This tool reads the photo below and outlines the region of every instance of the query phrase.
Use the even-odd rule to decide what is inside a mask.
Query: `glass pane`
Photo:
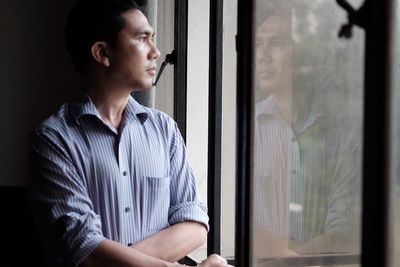
[[[393,245],[390,256],[391,256],[390,261],[392,267],[400,266],[400,189],[400,122],[400,68],[400,15],[400,0],[395,0],[396,7],[395,18],[396,18],[394,30],[394,49],[395,47],[394,56],[395,56],[393,68],[394,81],[392,103],[392,122],[394,131],[391,142],[392,142],[394,149],[393,159],[394,173],[392,173],[392,182],[393,186],[389,187],[392,189],[391,200],[391,216],[390,218],[391,232],[389,236]]]
[[[358,266],[360,250],[362,127],[364,32],[353,26],[351,39],[342,39],[337,36],[340,28],[347,20],[346,13],[332,0],[289,1],[273,0],[259,0],[255,2],[254,41],[253,156],[252,193],[252,244],[253,266],[325,266],[351,264]],[[349,1],[357,9],[361,1]]]

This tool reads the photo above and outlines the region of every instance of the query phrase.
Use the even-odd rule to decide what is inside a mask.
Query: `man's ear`
[[[106,67],[109,67],[110,65],[109,55],[108,50],[108,45],[106,42],[102,41],[98,41],[98,42],[93,43],[91,47],[91,54],[94,60],[100,64]]]

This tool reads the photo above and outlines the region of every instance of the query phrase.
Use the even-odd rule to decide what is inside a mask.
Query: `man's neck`
[[[286,93],[281,92],[277,93],[273,93],[271,96],[281,112],[283,116],[283,117],[288,124],[292,124],[291,123],[298,118],[296,118],[296,113],[293,106],[293,102],[292,95]]]
[[[129,100],[130,92],[128,89],[124,90],[119,88],[113,87],[112,85],[105,83],[91,83],[89,84],[84,84],[85,89],[88,95],[91,99],[102,118],[105,122],[118,129],[122,121],[124,111],[127,104]]]
[[[282,114],[286,122],[290,125],[294,125],[300,123],[305,120],[308,115],[310,111],[310,107],[306,101],[301,101],[304,100],[297,97],[296,98],[291,94],[273,94],[272,96],[274,100]]]

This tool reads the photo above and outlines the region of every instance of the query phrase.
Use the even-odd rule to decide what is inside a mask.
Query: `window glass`
[[[342,24],[347,24],[347,14],[332,0],[289,1],[273,0],[256,0],[255,4],[254,37],[254,69],[252,195],[252,266],[327,266],[348,263],[358,266],[360,251],[362,130],[364,31],[354,26],[349,33],[351,38],[338,38]],[[349,1],[357,9],[362,1]],[[320,264],[323,259],[326,265]]]
[[[400,203],[400,130],[400,87],[400,50],[399,46],[400,42],[400,20],[399,16],[400,12],[400,0],[395,1],[396,9],[395,18],[396,18],[394,30],[395,30],[394,47],[395,48],[394,55],[393,68],[394,84],[393,88],[392,109],[393,114],[391,123],[393,124],[394,133],[391,141],[394,147],[393,156],[394,154],[393,161],[394,171],[392,175],[391,197],[391,216],[390,218],[391,232],[389,236],[393,245],[390,254],[390,262],[392,267],[400,266],[400,209],[399,211]]]

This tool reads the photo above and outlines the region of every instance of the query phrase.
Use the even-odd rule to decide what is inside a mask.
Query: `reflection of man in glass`
[[[255,253],[259,256],[273,256],[290,255],[292,251],[299,253],[354,252],[358,239],[357,221],[359,216],[359,152],[350,140],[351,133],[343,127],[344,122],[336,123],[315,97],[315,92],[309,87],[311,79],[317,79],[310,74],[319,66],[306,65],[302,62],[295,66],[296,49],[308,46],[306,42],[294,45],[292,24],[292,7],[279,3],[268,7],[267,13],[263,13],[256,31],[255,78],[257,88],[256,93],[258,100],[255,110],[254,162],[255,166],[254,181],[254,221]]]

